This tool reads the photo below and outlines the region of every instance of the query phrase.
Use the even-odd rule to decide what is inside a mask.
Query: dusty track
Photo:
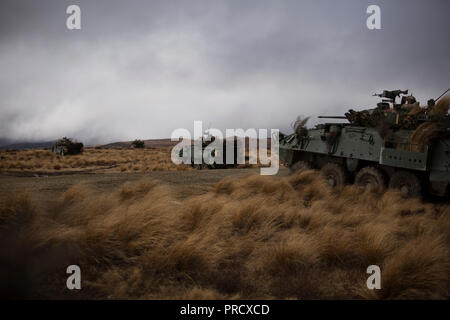
[[[6,192],[11,190],[24,191],[28,191],[40,200],[53,199],[64,192],[71,186],[77,183],[82,183],[94,190],[100,192],[113,190],[126,182],[136,181],[148,177],[155,178],[169,185],[176,190],[175,194],[181,198],[204,193],[210,190],[215,183],[228,176],[244,176],[260,172],[256,167],[249,169],[204,170],[194,171],[158,171],[146,173],[106,173],[92,174],[82,173],[66,175],[66,174],[47,176],[23,176],[0,173],[0,196]],[[280,176],[286,176],[289,170],[281,168],[278,174]]]

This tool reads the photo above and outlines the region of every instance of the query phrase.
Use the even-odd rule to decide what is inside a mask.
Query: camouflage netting
[[[431,115],[434,115],[443,116],[447,115],[450,107],[450,96],[446,96],[439,100],[437,103],[430,112]]]
[[[443,120],[441,121],[425,122],[419,125],[416,129],[412,134],[410,139],[412,151],[423,151],[424,145],[430,142],[439,137],[445,128],[445,124]],[[450,107],[450,97],[445,97],[437,102],[437,103],[429,113],[431,115],[439,116],[443,117],[447,114]]]
[[[418,105],[414,105],[408,113],[408,116],[413,116],[418,114],[422,112],[423,110],[423,108]]]
[[[445,128],[442,122],[425,122],[420,125],[417,128],[412,134],[410,139],[411,141],[411,150],[414,151],[421,152],[424,150],[424,146],[428,143],[437,138],[444,128]]]
[[[397,105],[394,109],[390,108],[388,104],[385,105],[379,104],[377,108],[358,111],[350,109],[345,115],[350,124],[357,126],[376,128],[383,140],[389,140],[396,131],[403,130],[410,130],[414,132],[410,135],[410,140],[405,142],[401,148],[409,149],[413,151],[423,152],[425,146],[437,138],[441,138],[448,124],[446,122],[450,105],[450,96],[446,96],[438,100],[435,106],[430,107],[426,106],[420,106],[418,102]],[[310,117],[298,116],[291,126],[299,138],[306,137],[308,134],[306,124]]]
[[[308,132],[307,129],[306,124],[310,118],[311,117],[308,117],[298,116],[296,120],[291,125],[294,130],[294,131],[299,137],[303,137],[307,136]]]

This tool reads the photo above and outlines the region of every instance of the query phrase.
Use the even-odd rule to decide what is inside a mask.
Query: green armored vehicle
[[[201,147],[199,148],[199,152],[197,156],[201,159],[195,162],[195,148],[194,144],[187,146],[180,150],[179,155],[182,159],[184,153],[189,158],[190,156],[190,161],[191,167],[199,170],[208,169],[221,169],[236,168],[238,165],[238,154],[240,151],[236,136],[234,139],[233,148],[233,163],[226,163],[227,155],[227,140],[223,139],[219,142],[222,146],[221,151],[213,150],[211,154],[212,157],[216,156],[222,159],[222,163],[218,163],[214,161],[211,163],[206,163],[203,157],[206,148],[212,143],[216,141],[216,137],[209,134],[205,134],[201,139]],[[245,160],[249,160],[247,156],[245,156]],[[216,154],[217,151],[221,154]]]
[[[67,155],[74,155],[79,154],[83,152],[83,143],[77,142],[75,142],[71,139],[64,137],[63,138],[57,141],[53,147],[52,145],[52,151],[57,154],[62,156]]]
[[[431,99],[426,107],[420,107],[413,96],[406,96],[408,91],[395,90],[376,95],[385,98],[373,109],[358,111],[351,110],[343,116],[321,118],[347,119],[348,123],[330,123],[320,124],[311,129],[306,129],[306,119],[298,119],[294,125],[295,133],[288,135],[280,134],[280,160],[293,171],[309,168],[319,169],[331,185],[339,187],[352,182],[360,185],[382,189],[387,187],[400,189],[407,197],[418,197],[426,190],[433,195],[448,196],[450,188],[450,118],[448,114],[450,103],[450,97],[446,97],[435,103],[442,96],[435,100]],[[402,94],[401,103],[397,104],[395,99]]]

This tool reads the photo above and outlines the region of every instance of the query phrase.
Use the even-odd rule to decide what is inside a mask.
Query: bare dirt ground
[[[245,169],[228,169],[206,170],[178,171],[158,171],[142,173],[92,173],[65,174],[45,176],[22,176],[21,173],[0,173],[0,197],[10,191],[24,192],[29,192],[38,201],[47,201],[59,196],[73,185],[81,183],[91,190],[98,192],[111,192],[127,182],[133,182],[148,178],[153,178],[159,180],[162,184],[169,185],[174,191],[174,195],[182,199],[192,195],[199,195],[210,191],[216,183],[225,177],[240,177],[260,172],[258,168],[249,168]],[[288,175],[288,169],[281,167],[278,176],[284,176]]]

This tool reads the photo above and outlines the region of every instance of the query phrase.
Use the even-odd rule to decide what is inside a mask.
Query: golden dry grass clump
[[[234,298],[283,298],[320,299],[336,298],[413,299],[449,299],[450,245],[450,212],[449,205],[424,203],[417,199],[406,200],[397,192],[376,193],[350,186],[338,192],[331,189],[316,171],[308,170],[286,178],[253,175],[245,178],[226,178],[217,183],[213,191],[177,201],[170,188],[152,179],[123,185],[119,190],[108,194],[93,193],[82,185],[74,185],[48,208],[40,210],[26,197],[10,198],[0,204],[1,230],[17,229],[13,248],[27,248],[26,265],[34,266],[26,275],[36,280],[36,286],[25,296],[63,298],[74,294],[60,289],[66,282],[65,266],[78,263],[83,273],[83,298],[160,298],[203,299]],[[366,289],[367,267],[373,264],[381,266],[382,289],[373,291]],[[18,224],[22,215],[27,216],[26,223]],[[9,266],[17,265],[9,258]]]
[[[431,122],[425,122],[421,124],[415,129],[410,138],[413,151],[418,151],[422,152],[424,148],[424,145],[428,143],[441,136],[445,131],[445,121],[433,121]],[[438,116],[442,117],[448,114],[448,111],[450,107],[450,97],[446,96],[438,101],[429,113],[431,115]]]
[[[15,172],[40,173],[42,174],[49,173],[57,174],[67,172],[93,172],[97,173],[114,172],[140,172],[163,171],[180,171],[193,170],[190,165],[183,164],[175,165],[171,159],[171,147],[149,147],[147,148],[128,149],[122,148],[85,148],[82,154],[70,156],[60,156],[48,150],[42,149],[0,151],[0,171]],[[249,164],[249,155],[247,150],[245,155],[246,159],[246,164],[238,164],[237,168],[254,168],[269,165],[255,164]],[[268,156],[270,156],[270,150],[268,150]]]
[[[410,137],[412,149],[414,151],[418,151],[423,152],[424,146],[433,140],[439,137],[445,129],[445,124],[440,122],[424,122],[417,127],[413,132]]]
[[[444,116],[447,115],[450,108],[450,96],[445,96],[439,100],[430,112],[431,116],[432,115]]]
[[[173,164],[170,158],[171,148],[161,148],[151,147],[146,149],[98,148],[85,148],[82,154],[71,156],[59,156],[49,150],[37,149],[18,151],[0,151],[0,171],[52,172],[73,171],[86,171],[91,170],[105,172],[144,172],[157,171],[180,170],[188,170],[191,168],[186,165],[177,165]]]

